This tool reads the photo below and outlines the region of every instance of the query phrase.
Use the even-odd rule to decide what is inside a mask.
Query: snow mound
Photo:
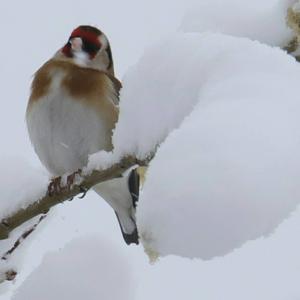
[[[203,39],[198,35],[194,39],[187,35],[179,35],[162,42],[146,51],[144,55],[140,60],[126,75],[123,82],[124,87],[121,92],[120,109],[120,116],[114,133],[113,140],[115,151],[125,154],[134,154],[141,158],[146,156],[159,145],[173,129],[179,126],[182,121],[193,109],[198,100],[198,96],[202,83],[206,80],[205,75],[202,71],[208,63],[201,59],[201,53],[197,50]],[[189,47],[185,46],[185,42],[189,43]]]
[[[182,22],[180,29],[186,32],[202,32],[207,31],[218,32],[240,37],[246,37],[266,43],[273,46],[285,46],[292,36],[291,31],[287,28],[285,20],[287,9],[295,0],[274,0],[262,1],[258,0],[252,1],[226,0],[215,0],[213,3],[209,0],[201,0],[194,7],[189,9]]]
[[[216,34],[179,34],[156,47],[162,51],[162,55],[156,55],[156,64],[173,68],[156,73],[156,87],[149,87],[149,93],[156,94],[153,103],[164,103],[156,109],[160,112],[149,114],[148,122],[152,119],[153,127],[163,127],[169,120],[167,115],[159,121],[156,117],[161,113],[160,109],[166,101],[172,102],[177,90],[185,91],[170,105],[168,112],[175,110],[184,116],[198,98],[199,103],[190,116],[185,120],[180,128],[171,133],[159,149],[148,171],[147,178],[137,211],[138,228],[147,253],[163,255],[174,254],[186,257],[209,259],[227,254],[247,241],[270,234],[278,224],[294,210],[300,200],[300,135],[300,102],[298,98],[298,78],[300,78],[300,68],[294,59],[281,51],[253,41]],[[173,85],[158,84],[165,80],[165,73],[170,72],[172,78],[182,71],[182,65],[184,69],[184,79]],[[140,129],[145,140],[154,132],[149,128],[149,135],[145,125],[146,114]],[[146,96],[138,99],[143,103],[151,100]],[[175,49],[173,53],[166,54],[165,49]],[[141,95],[148,95],[145,88]],[[184,54],[189,54],[186,62]],[[175,124],[181,118],[177,117]]]
[[[51,300],[56,299],[75,300],[90,299],[88,300],[108,299],[113,300],[126,299],[130,300],[134,298],[134,284],[130,268],[125,259],[110,241],[101,239],[96,236],[75,239],[66,246],[62,250],[47,254],[42,263],[25,281],[17,291],[13,298],[14,300],[31,299],[36,299]]]
[[[300,245],[299,240],[300,206],[297,211],[277,229],[273,235],[266,239],[262,238],[245,244],[242,248],[224,257],[208,261],[194,260],[187,259],[176,256],[168,256],[152,267],[146,278],[139,286],[138,293],[136,299],[165,299],[180,300],[184,299],[195,300],[203,299],[208,300],[218,300],[222,299],[241,300],[277,300],[298,299],[300,294],[299,280],[300,276],[300,264],[299,259]]]
[[[2,174],[0,182],[1,195],[0,208],[0,219],[6,217],[20,209],[26,207],[46,194],[49,177],[46,172],[42,172],[39,170],[33,168],[23,159],[19,157],[8,157],[2,157],[0,164],[0,169],[2,170]],[[14,187],[12,188],[6,188],[8,187]]]
[[[5,154],[1,157],[0,164],[1,174],[0,187],[1,191],[0,212],[0,220],[10,216],[19,210],[25,208],[32,203],[36,201],[46,194],[48,182],[48,175],[34,168],[22,158]],[[0,259],[0,281],[6,278],[5,273],[12,270],[19,272],[23,267],[23,260],[27,253],[27,248],[35,234],[34,233],[29,237],[10,255],[8,260]],[[7,251],[13,248],[14,244],[26,230],[30,228],[37,222],[37,218],[33,218],[10,232],[9,237],[0,241],[0,257],[4,256]],[[7,289],[11,287],[11,282],[1,283],[0,290],[0,294],[5,293]]]
[[[231,72],[249,72],[248,67],[256,75],[255,65],[259,65],[261,60],[265,60],[269,53],[277,53],[274,58],[266,61],[266,65],[273,65],[273,60],[294,63],[292,58],[288,58],[280,49],[273,50],[267,47],[260,47],[260,57],[256,58],[247,57],[256,54],[254,43],[250,49],[246,48],[250,42],[246,39],[224,38],[224,35],[218,34],[178,33],[162,41],[146,51],[144,55],[137,64],[126,75],[123,82],[124,87],[121,92],[119,120],[114,131],[113,142],[115,150],[115,162],[121,155],[133,154],[142,159],[153,151],[168,135],[171,131],[179,126],[184,118],[193,110],[199,99],[199,94],[203,92],[203,87],[209,79],[222,81],[227,80],[228,70],[224,77],[220,75],[218,79],[214,79],[220,69],[220,65],[230,64]],[[91,157],[91,162],[103,161],[107,163],[108,156],[97,154]],[[252,66],[244,62],[244,60],[256,60],[256,64]],[[90,165],[90,169],[99,166],[95,163]],[[231,60],[233,56],[237,58],[232,66]],[[241,62],[243,67],[238,66]],[[247,50],[247,54],[242,53]]]

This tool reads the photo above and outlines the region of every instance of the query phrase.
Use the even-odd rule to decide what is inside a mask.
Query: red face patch
[[[62,53],[67,57],[73,57],[73,55],[70,40],[77,37],[81,38],[83,44],[82,45],[82,50],[86,52],[92,60],[94,58],[101,47],[101,44],[99,40],[98,36],[100,35],[95,32],[87,30],[86,29],[82,27],[77,27],[72,33],[69,39],[69,41],[62,49]]]
[[[71,57],[69,58],[73,57],[71,49],[71,45],[69,42],[61,49],[63,50],[61,50],[63,54],[67,57]]]
[[[82,40],[92,44],[100,48],[101,46],[100,42],[98,38],[98,35],[92,32],[88,31],[85,30],[80,27],[79,27],[73,31],[70,38],[80,37]]]

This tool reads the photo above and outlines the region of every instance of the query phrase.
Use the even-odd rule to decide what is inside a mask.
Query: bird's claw
[[[76,175],[81,175],[81,171],[80,169],[71,174],[67,176],[67,190],[69,191],[71,190],[75,180]]]
[[[63,191],[68,190],[66,191],[71,191],[73,185],[76,177],[76,175],[81,175],[81,171],[79,168],[79,170],[67,176],[66,185],[62,186],[61,181],[62,181],[62,177],[61,176],[53,178],[48,186],[48,195],[51,196],[56,195]]]
[[[61,190],[62,189],[61,184],[61,176],[57,177],[56,177],[52,179],[48,186],[48,195],[51,196],[58,194]]]

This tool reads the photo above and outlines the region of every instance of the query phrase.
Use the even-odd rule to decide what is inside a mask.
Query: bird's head
[[[103,32],[96,28],[91,26],[83,25],[73,30],[67,42],[64,47],[55,55],[64,59],[71,60],[78,65],[108,72],[113,75],[113,62],[111,50],[108,39]]]

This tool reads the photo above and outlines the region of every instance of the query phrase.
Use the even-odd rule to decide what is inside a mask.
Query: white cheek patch
[[[88,54],[82,51],[74,51],[73,53],[74,57],[74,61],[79,65],[83,66],[87,66],[89,62],[90,59],[89,58]]]

